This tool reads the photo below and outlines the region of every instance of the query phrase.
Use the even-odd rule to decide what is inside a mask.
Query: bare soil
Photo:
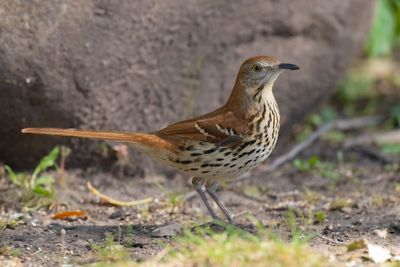
[[[321,161],[328,161],[336,163],[336,171],[341,175],[337,181],[314,172],[301,172],[290,162],[267,176],[261,167],[250,173],[248,179],[224,186],[220,193],[222,199],[244,227],[250,229],[251,217],[256,218],[268,229],[286,239],[290,237],[287,217],[289,208],[295,213],[298,227],[306,233],[312,233],[314,237],[310,242],[311,246],[329,256],[347,260],[352,257],[346,251],[345,245],[355,240],[364,239],[387,248],[396,254],[400,254],[400,188],[399,159],[395,157],[383,157],[375,147],[364,147],[360,149],[345,150],[339,145],[320,140],[304,151],[298,158],[306,160],[313,155],[317,155]],[[170,240],[184,229],[190,229],[194,225],[204,223],[210,220],[204,207],[197,196],[172,204],[175,195],[192,192],[188,178],[178,174],[168,178],[161,176],[151,176],[146,178],[114,177],[110,174],[88,172],[67,169],[64,179],[66,184],[58,189],[58,203],[57,210],[42,210],[24,213],[17,209],[19,203],[14,203],[14,190],[4,177],[0,181],[1,218],[22,217],[19,225],[0,230],[0,243],[18,251],[18,256],[23,264],[36,264],[42,266],[52,266],[61,259],[61,230],[65,228],[66,234],[65,255],[77,263],[89,263],[95,261],[94,252],[90,243],[103,243],[107,233],[113,233],[118,241],[128,249],[133,259],[145,259],[158,253]],[[100,191],[118,200],[140,199],[151,196],[153,200],[150,204],[136,207],[112,207],[99,202],[94,195],[89,192],[86,186],[88,180]],[[88,214],[89,218],[68,221],[51,219],[51,215],[59,211],[81,209]],[[313,215],[318,211],[322,211],[327,218],[319,224]],[[337,161],[337,151],[343,151],[343,161]],[[387,237],[379,236],[378,231],[387,231]]]

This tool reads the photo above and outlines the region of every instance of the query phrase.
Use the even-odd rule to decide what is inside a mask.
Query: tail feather
[[[174,150],[175,146],[172,141],[168,141],[156,135],[148,133],[122,132],[114,132],[98,131],[86,130],[72,129],[50,128],[26,128],[21,130],[22,133],[37,134],[45,135],[62,136],[88,138],[96,139],[117,141],[122,142],[135,143],[139,145],[154,149],[163,149]]]
[[[22,133],[39,134],[44,135],[63,136],[98,139],[105,140],[110,140],[124,142],[137,142],[140,136],[145,134],[134,133],[114,132],[97,131],[85,130],[72,129],[50,128],[26,128],[21,131]]]

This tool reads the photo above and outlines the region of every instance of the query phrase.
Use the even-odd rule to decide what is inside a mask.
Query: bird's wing
[[[173,140],[180,141],[186,140],[205,141],[217,144],[221,146],[235,146],[241,144],[244,136],[245,136],[248,125],[246,120],[237,116],[233,111],[228,110],[225,108],[221,108],[211,113],[198,117],[170,125],[165,128],[158,131],[155,134],[162,138],[163,138],[173,141]]]

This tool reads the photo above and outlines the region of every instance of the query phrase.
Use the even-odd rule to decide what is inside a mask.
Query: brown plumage
[[[223,179],[230,179],[238,176],[266,159],[271,152],[277,140],[279,128],[279,111],[272,92],[273,83],[283,70],[293,70],[298,69],[297,65],[286,63],[279,63],[276,59],[266,56],[257,56],[246,60],[241,66],[232,93],[224,106],[208,114],[172,124],[154,133],[129,133],[50,128],[26,128],[21,131],[27,133],[101,139],[132,143],[135,147],[152,157],[160,160],[173,167],[193,176],[193,185],[207,207],[213,218],[218,218],[204,193],[203,186],[232,224],[233,218],[216,196],[215,192],[219,182]]]

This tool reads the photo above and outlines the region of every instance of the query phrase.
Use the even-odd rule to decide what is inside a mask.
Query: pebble
[[[175,236],[181,233],[182,233],[183,229],[182,225],[177,223],[173,223],[171,224],[170,224],[158,227],[152,231],[151,236],[154,237],[170,237]]]
[[[122,209],[118,209],[116,210],[110,214],[109,218],[112,219],[117,219],[123,217],[124,214]]]

